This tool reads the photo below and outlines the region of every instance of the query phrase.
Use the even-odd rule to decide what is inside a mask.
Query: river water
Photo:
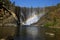
[[[21,30],[21,36],[20,37],[16,37],[15,40],[45,40],[44,35],[44,30],[43,32],[39,30],[43,30],[44,29],[36,26],[26,25],[22,25],[22,30],[21,28],[22,32]]]

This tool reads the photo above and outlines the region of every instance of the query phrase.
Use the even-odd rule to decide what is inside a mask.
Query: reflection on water
[[[41,28],[39,28],[35,26],[30,26],[30,25],[22,25],[22,32],[21,33],[23,33],[21,34],[21,40],[44,40],[44,36],[43,36],[44,35],[42,31],[40,31]],[[41,32],[41,33],[40,33]],[[43,34],[43,35],[42,35]]]
[[[60,30],[59,32],[60,28],[59,29],[55,28],[51,28],[41,27],[38,28],[37,26],[26,25],[22,25],[22,32],[20,33],[22,33],[20,37],[15,38],[15,40],[56,40],[60,40]],[[31,31],[31,29],[32,29],[32,30]],[[35,29],[36,29],[36,30],[35,31]],[[33,32],[33,31],[34,31],[35,32]],[[36,32],[38,33],[35,33]],[[33,37],[32,35],[33,34]],[[35,36],[35,37],[34,38],[34,36]],[[20,39],[18,39],[18,38],[19,38]]]
[[[27,36],[31,35],[30,36],[34,39],[33,40],[37,37],[38,33],[38,28],[33,26],[34,27],[27,27]]]
[[[37,36],[38,32],[38,28],[33,26],[34,27],[27,27],[27,32],[28,34],[33,36],[33,37]]]

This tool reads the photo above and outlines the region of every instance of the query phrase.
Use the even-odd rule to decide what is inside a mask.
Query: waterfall
[[[21,17],[20,15],[21,18],[20,19],[22,26],[20,27],[20,31],[22,34],[22,31],[26,31],[27,35],[26,35],[28,40],[31,40],[28,38],[32,38],[32,40],[36,40],[36,39],[38,35],[39,30],[38,27],[34,26],[35,25],[32,26],[30,25],[35,23],[38,22],[38,19],[39,21],[41,17],[45,15],[45,13],[43,12],[37,13],[37,11],[32,11],[34,12],[29,12],[25,13],[27,18],[26,18],[24,22],[24,19],[25,17],[23,12],[21,12]],[[21,38],[22,40],[26,38],[26,36],[25,38],[23,34],[21,37],[23,38]]]
[[[38,22],[38,20],[45,14],[43,13],[37,14],[35,11],[31,14],[33,15],[29,15],[31,16],[25,20],[27,21],[21,23],[24,25],[30,25],[34,23]]]
[[[41,9],[37,11],[37,8],[36,10],[34,9],[28,9],[24,12],[21,8],[21,13],[20,20],[22,21],[20,21],[22,25],[30,25],[34,23],[39,22],[37,21],[41,19],[40,18],[44,15],[45,15],[45,8],[43,8]],[[39,13],[37,12],[39,11]],[[41,10],[43,11],[40,11]]]

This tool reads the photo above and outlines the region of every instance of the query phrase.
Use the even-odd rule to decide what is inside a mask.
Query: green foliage
[[[53,25],[53,23],[52,22],[48,22],[44,24],[44,27],[48,27]]]
[[[56,17],[54,17],[53,20],[53,22],[48,22],[44,24],[44,27],[47,27],[56,25],[57,23]]]

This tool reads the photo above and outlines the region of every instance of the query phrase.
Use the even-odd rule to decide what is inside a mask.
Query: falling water
[[[34,11],[31,16],[27,19],[25,20],[27,21],[21,23],[24,25],[30,25],[37,22],[44,14],[45,13],[36,14]]]

